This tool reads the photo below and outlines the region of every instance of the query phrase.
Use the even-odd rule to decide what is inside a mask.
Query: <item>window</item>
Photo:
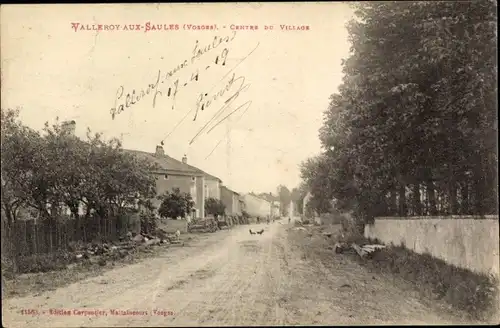
[[[164,176],[164,180],[168,180],[169,177],[166,173]]]
[[[193,182],[194,181],[197,179],[194,177],[191,178]]]

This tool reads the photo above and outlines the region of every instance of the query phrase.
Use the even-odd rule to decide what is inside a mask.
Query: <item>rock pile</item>
[[[89,259],[96,256],[103,257],[108,257],[114,259],[122,258],[134,251],[140,246],[146,247],[171,244],[181,244],[179,231],[173,234],[167,234],[163,229],[158,229],[152,234],[142,233],[136,235],[130,232],[119,238],[118,242],[91,243],[77,246],[73,246],[76,259]]]

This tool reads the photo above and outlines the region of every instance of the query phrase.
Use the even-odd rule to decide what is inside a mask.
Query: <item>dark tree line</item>
[[[370,2],[354,4],[357,18],[348,24],[351,54],[343,63],[344,78],[338,92],[332,96],[320,133],[323,153],[303,163],[302,177],[312,193],[318,212],[328,211],[332,199],[336,199],[338,208],[353,211],[356,217],[367,220],[375,216],[394,215],[398,216],[498,214],[496,86],[497,80],[496,49],[496,4],[491,0],[463,2]]]

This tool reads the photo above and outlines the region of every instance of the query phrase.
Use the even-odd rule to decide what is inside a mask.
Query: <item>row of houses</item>
[[[156,191],[158,195],[178,187],[182,192],[190,193],[195,203],[193,217],[205,217],[205,200],[209,198],[214,198],[222,201],[226,209],[226,215],[241,215],[244,210],[252,217],[274,217],[279,216],[279,199],[271,194],[258,194],[250,193],[241,195],[224,185],[221,179],[189,164],[186,154],[180,161],[166,154],[162,146],[158,145],[156,149],[155,153],[133,150],[125,150],[126,152],[157,164],[158,170],[154,172],[156,179]],[[154,206],[159,206],[159,199],[153,201]]]
[[[275,217],[279,216],[280,208],[279,199],[271,194],[258,194],[250,193],[243,195],[244,205],[245,203],[247,213],[252,217]]]
[[[162,194],[175,188],[179,188],[181,192],[189,193],[195,204],[193,216],[198,217],[205,217],[205,200],[209,198],[214,198],[222,201],[226,205],[226,215],[241,215],[242,207],[239,200],[239,194],[224,186],[221,179],[206,172],[198,168],[188,164],[186,154],[180,161],[166,154],[162,146],[158,145],[154,153],[135,150],[124,150],[135,156],[149,161],[156,164],[157,170],[152,172],[156,178],[156,194]],[[157,208],[160,204],[159,199],[153,199],[153,203]]]
[[[181,192],[189,193],[195,204],[194,211],[191,217],[202,218],[208,216],[205,212],[205,201],[209,198],[214,198],[222,201],[225,206],[226,215],[241,215],[245,210],[252,217],[271,217],[279,215],[279,202],[275,197],[269,194],[264,194],[256,195],[252,193],[243,196],[224,185],[221,179],[189,164],[186,154],[180,161],[174,158],[165,153],[163,146],[157,145],[155,152],[149,152],[136,150],[124,149],[124,151],[139,158],[144,159],[156,165],[157,169],[153,173],[156,179],[156,194],[158,195],[174,189],[179,188]],[[76,124],[74,120],[70,122],[64,122],[62,128],[67,131],[70,135],[75,135],[75,130]],[[155,198],[151,201],[156,208],[160,205],[160,200]]]

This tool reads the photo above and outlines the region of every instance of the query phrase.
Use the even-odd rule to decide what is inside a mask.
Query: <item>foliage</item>
[[[292,199],[296,204],[297,209],[299,215],[306,215],[303,212],[304,199],[308,192],[308,187],[304,180],[302,181],[298,187],[292,189]]]
[[[158,198],[161,202],[158,212],[161,217],[168,218],[176,219],[179,217],[184,217],[189,214],[190,214],[195,204],[190,194],[189,193],[181,192],[179,188],[174,188],[172,192],[167,191],[163,195],[159,195]]]
[[[33,184],[34,177],[41,155],[39,151],[42,141],[39,133],[23,125],[18,119],[19,110],[1,110],[1,187],[2,185],[1,199],[2,211],[5,215],[9,224],[11,224],[15,221],[20,208],[34,202],[30,196],[31,192],[30,188]]]
[[[224,205],[222,201],[211,197],[205,200],[205,212],[210,215],[213,215],[216,219],[218,216],[222,216],[225,214],[225,210],[226,206]]]
[[[155,232],[158,226],[158,221],[154,211],[155,209],[153,205],[152,204],[151,200],[147,200],[143,202],[141,202],[142,210],[140,211],[140,215],[141,233],[151,233]]]
[[[334,197],[330,177],[331,174],[335,172],[333,167],[328,162],[328,158],[325,156],[319,156],[306,160],[301,166],[301,173],[302,177],[309,187],[311,191],[312,196],[309,200],[306,206],[306,211],[305,215],[311,216],[314,210],[320,214],[330,212],[332,208],[331,202]]]
[[[78,211],[79,205],[84,205],[87,217],[94,213],[101,217],[118,214],[127,208],[135,207],[138,200],[152,197],[155,192],[154,178],[151,174],[152,166],[124,152],[119,141],[115,139],[104,141],[101,134],[92,135],[89,129],[85,141],[67,133],[57,121],[51,127],[47,122],[41,133],[24,126],[18,119],[19,110],[1,110],[1,122],[2,208],[10,224],[15,221],[20,207],[33,209],[45,220],[51,220],[67,207],[75,217],[79,215]]]
[[[290,203],[291,203],[291,193],[289,189],[285,186],[284,185],[280,185],[277,187],[277,191],[280,203],[280,211],[282,216],[287,216]]]
[[[375,252],[372,258],[362,259],[356,254],[356,260],[363,265],[380,272],[387,273],[402,277],[407,281],[414,282],[414,288],[426,294],[433,293],[437,299],[442,299],[448,303],[457,310],[464,311],[474,320],[488,321],[492,319],[497,310],[499,286],[497,278],[451,265],[440,259],[435,258],[428,254],[419,254],[401,246],[390,246]],[[366,240],[361,244],[377,242]]]
[[[242,218],[246,220],[250,218],[250,214],[246,211],[244,209],[242,212]]]
[[[313,218],[315,215],[315,210],[316,210],[314,206],[313,202],[310,201],[306,204],[304,216],[307,218]]]
[[[297,202],[301,197],[301,194],[299,188],[293,188],[291,192],[290,197],[293,202]]]
[[[71,253],[63,251],[58,251],[58,252],[46,254],[37,254],[29,256],[23,256],[19,258],[19,262],[18,273],[34,273],[43,272],[58,271],[62,270],[67,269],[67,265],[76,262],[76,257]]]
[[[496,149],[497,132],[496,117],[496,16],[495,3],[491,1],[459,2],[370,2],[353,4],[358,18],[347,25],[351,44],[351,56],[343,62],[344,79],[336,94],[331,96],[320,133],[323,153],[302,163],[301,176],[316,199],[315,210],[325,210],[329,200],[336,199],[338,208],[351,211],[362,222],[379,215],[498,214],[497,154]]]

